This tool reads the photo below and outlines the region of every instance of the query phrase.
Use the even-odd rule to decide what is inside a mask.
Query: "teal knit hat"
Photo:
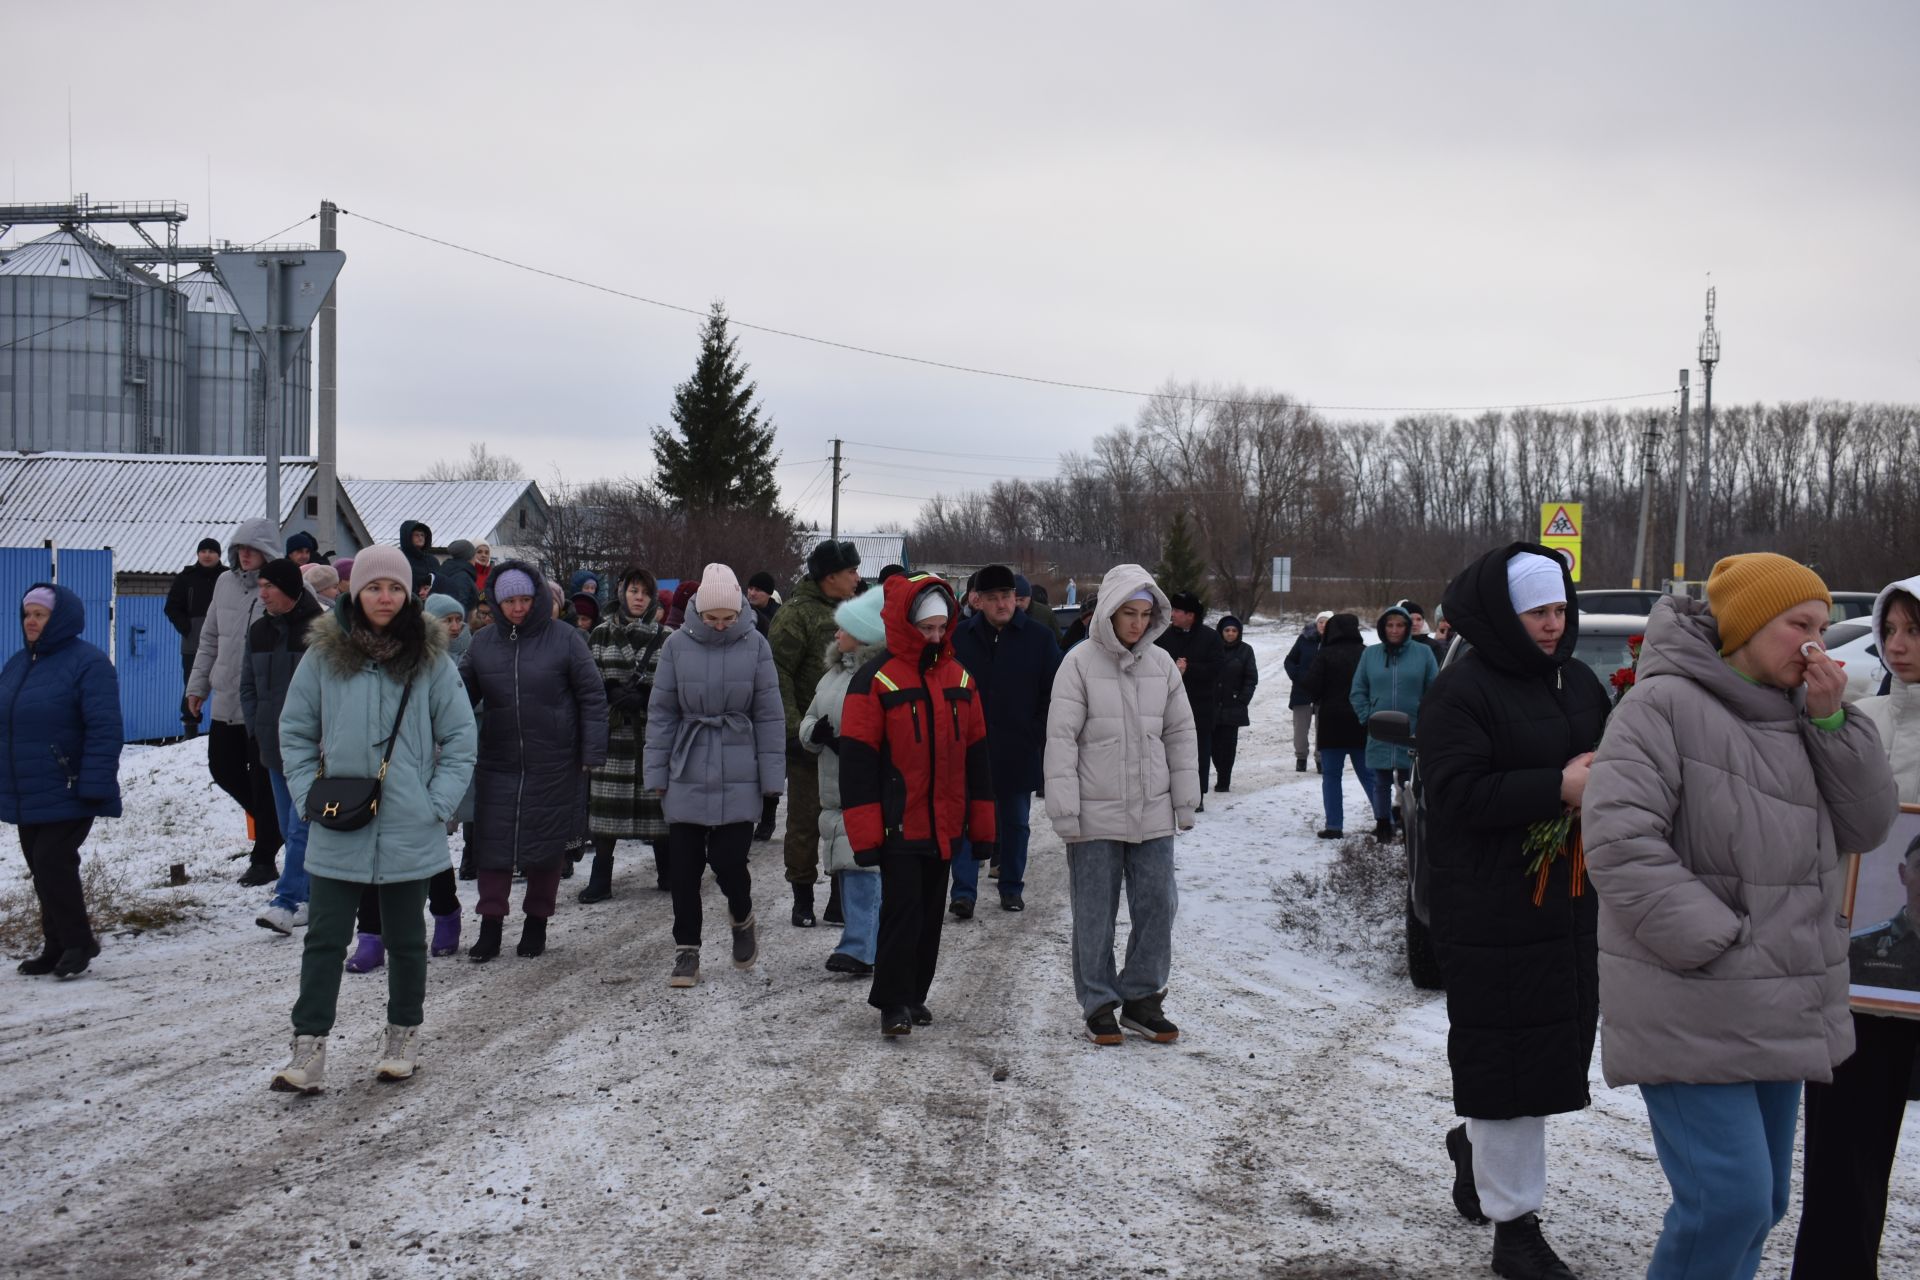
[[[871,588],[863,593],[839,605],[834,612],[836,625],[850,634],[863,645],[883,644],[887,636],[882,614],[884,591],[878,588]]]

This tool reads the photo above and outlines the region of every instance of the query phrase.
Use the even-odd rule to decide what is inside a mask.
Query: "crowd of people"
[[[268,520],[202,546],[174,583],[167,610],[181,634],[189,732],[209,702],[208,772],[251,820],[246,884],[273,888],[257,923],[279,936],[306,929],[282,1091],[319,1092],[343,973],[386,968],[389,1007],[377,1078],[412,1076],[430,957],[461,949],[460,879],[477,881],[475,964],[499,957],[516,880],[522,885],[518,957],[541,957],[562,881],[590,854],[584,905],[614,897],[618,842],[646,844],[652,883],[672,897],[673,989],[701,981],[703,879],[710,872],[727,909],[732,966],[752,969],[762,947],[748,856],[788,802],[783,864],[793,927],[814,928],[817,885],[830,884],[822,918],[841,929],[824,967],[865,981],[883,1036],[930,1026],[943,924],[973,918],[986,871],[1005,913],[1023,912],[1033,797],[1067,847],[1072,980],[1092,1043],[1179,1038],[1166,1012],[1177,904],[1174,840],[1231,779],[1261,672],[1238,618],[1210,627],[1196,593],[1168,593],[1139,565],[1114,566],[1063,634],[1041,594],[1010,565],[987,565],[963,585],[890,564],[868,582],[852,543],[821,542],[783,601],[776,576],[713,563],[666,595],[646,567],[577,571],[563,588],[534,564],[455,541],[441,560],[426,525],[329,565],[308,534],[277,543]],[[1805,1199],[1794,1276],[1874,1277],[1896,1144],[1920,1046],[1920,1022],[1848,1010],[1847,855],[1877,849],[1902,805],[1920,802],[1920,578],[1888,585],[1872,613],[1887,689],[1855,704],[1822,643],[1833,599],[1813,570],[1769,552],[1732,556],[1716,565],[1701,600],[1665,596],[1650,616],[1635,682],[1616,700],[1575,654],[1579,596],[1563,562],[1541,545],[1490,550],[1454,576],[1434,617],[1408,599],[1382,610],[1368,645],[1356,613],[1321,613],[1286,654],[1296,771],[1320,770],[1327,839],[1345,836],[1342,777],[1351,762],[1384,842],[1400,837],[1396,792],[1419,759],[1457,1125],[1442,1135],[1460,1216],[1494,1224],[1494,1272],[1529,1279],[1573,1276],[1542,1233],[1550,1117],[1586,1108],[1595,1042],[1609,1085],[1639,1087],[1673,1199],[1647,1273],[1656,1279],[1754,1276],[1767,1236],[1788,1210],[1795,1128],[1805,1113]],[[45,946],[20,971],[74,977],[98,954],[79,880],[80,851],[95,820],[119,815],[120,720],[114,667],[83,639],[82,601],[63,586],[38,584],[19,602],[24,647],[2,670],[0,819],[16,824],[41,908]],[[1125,891],[1131,936],[1116,963],[1116,918]]]

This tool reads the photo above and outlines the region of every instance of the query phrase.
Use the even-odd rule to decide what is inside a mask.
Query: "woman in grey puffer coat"
[[[1898,807],[1892,774],[1872,723],[1842,703],[1845,675],[1819,648],[1832,601],[1818,575],[1785,557],[1762,553],[1722,559],[1708,581],[1708,606],[1672,596],[1659,601],[1649,623],[1636,686],[1613,713],[1584,793],[1585,855],[1599,900],[1598,931],[1604,1074],[1610,1085],[1640,1084],[1674,1199],[1648,1273],[1651,1280],[1753,1277],[1768,1233],[1788,1207],[1801,1082],[1825,1081],[1854,1048],[1848,1009],[1848,938],[1840,917],[1845,854],[1879,846]]]
[[[525,922],[516,953],[530,957],[544,952],[546,921],[553,913],[567,845],[576,824],[585,773],[606,760],[608,729],[606,693],[581,631],[552,619],[546,582],[537,568],[523,561],[507,561],[490,574],[486,595],[497,622],[476,634],[459,667],[474,703],[481,705],[479,760],[474,774],[475,812],[472,847],[478,872],[480,937],[468,955],[477,963],[497,956],[514,872],[526,876]]]
[[[785,713],[770,645],[753,624],[750,606],[730,567],[713,563],[705,569],[683,625],[663,646],[655,672],[644,745],[643,781],[648,790],[664,791],[676,956],[669,986],[690,987],[697,983],[701,924],[700,884],[705,867],[711,866],[732,918],[734,966],[749,969],[758,955],[746,858],[765,797],[782,793],[785,783]]]

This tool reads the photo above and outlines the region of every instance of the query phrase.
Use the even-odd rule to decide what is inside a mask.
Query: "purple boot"
[[[430,953],[436,958],[458,954],[461,929],[461,913],[457,910],[443,915],[436,915]]]
[[[359,933],[356,949],[346,962],[345,968],[348,972],[358,974],[369,972],[384,965],[384,945],[379,934]]]

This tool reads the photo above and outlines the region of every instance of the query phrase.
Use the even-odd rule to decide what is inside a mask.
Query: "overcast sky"
[[[334,199],[347,210],[694,310],[722,298],[737,319],[939,361],[1101,386],[1150,390],[1169,377],[1246,383],[1333,405],[1456,406],[1618,397],[1670,387],[1693,353],[1710,271],[1726,350],[1715,399],[1920,399],[1914,308],[1920,292],[1918,5],[1909,3],[1387,4],[359,4],[92,4],[9,7],[0,131],[15,199],[68,195],[67,96],[72,91],[72,187],[100,199],[181,199],[193,208],[186,238],[260,239]],[[647,474],[649,437],[693,363],[699,318],[528,274],[342,217],[340,466],[354,476],[409,477],[480,438],[545,479]],[[745,330],[740,343],[780,434],[785,492],[824,521],[822,465],[832,435],[848,439],[847,527],[910,519],[919,497],[1008,473],[1050,474],[1050,459],[1135,416],[1138,400],[934,369]],[[969,455],[886,452],[875,443]]]

